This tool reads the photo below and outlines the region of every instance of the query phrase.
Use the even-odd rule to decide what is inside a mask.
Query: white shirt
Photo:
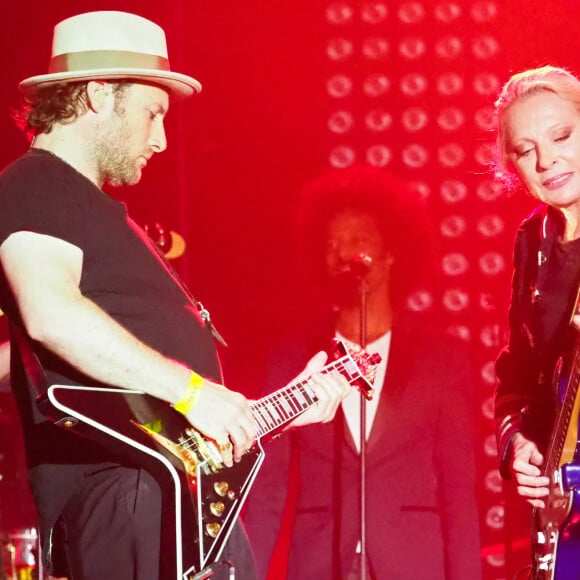
[[[381,357],[381,361],[376,368],[376,376],[373,385],[373,398],[369,401],[365,401],[366,425],[366,439],[368,440],[377,411],[386,372],[389,353],[390,349],[392,332],[389,331],[373,342],[368,344],[365,350],[370,354],[378,353]],[[361,397],[360,393],[357,389],[353,389],[353,391],[343,399],[342,406],[346,421],[353,438],[356,448],[360,453],[360,407]],[[337,332],[336,337],[347,344],[354,344],[358,349],[358,346],[342,336]]]

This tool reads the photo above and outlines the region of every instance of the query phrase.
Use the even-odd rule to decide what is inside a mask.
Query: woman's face
[[[514,166],[518,174],[533,196],[542,201],[557,208],[571,210],[580,216],[580,114],[574,103],[550,91],[543,91],[528,96],[514,102],[504,113],[505,140],[508,158]]]

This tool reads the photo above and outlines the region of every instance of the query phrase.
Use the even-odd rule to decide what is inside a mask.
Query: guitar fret
[[[283,404],[283,400],[279,397],[272,397],[272,400],[268,404],[272,406],[273,410],[276,414],[277,418],[277,424],[279,425],[289,419],[289,415],[284,408]]]
[[[272,421],[267,409],[263,407],[264,406],[260,404],[257,409],[259,413],[263,423],[267,429],[268,428],[272,426]]]
[[[276,398],[276,399],[278,403],[281,408],[281,413],[282,411],[285,415],[285,419],[286,419],[290,418],[292,411],[292,409],[290,405],[286,399],[280,395],[279,394]]]
[[[298,402],[295,397],[290,397],[292,398],[286,399],[291,409],[291,414],[295,415],[301,410],[299,406],[298,407]]]
[[[266,401],[265,403],[265,407],[268,413],[269,417],[273,418],[272,419],[273,425],[277,426],[281,423],[281,419],[277,409],[276,408],[270,401]]]
[[[313,404],[318,400],[315,394],[308,385],[305,385],[304,389],[301,390],[301,392],[304,396],[309,406]]]
[[[305,391],[303,388],[299,388],[296,392],[296,400],[299,405],[301,405],[302,410],[306,408],[308,404],[308,402],[305,396]]]

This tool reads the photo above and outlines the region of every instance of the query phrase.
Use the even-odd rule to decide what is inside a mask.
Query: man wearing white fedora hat
[[[0,307],[11,320],[12,359],[11,378],[23,425],[30,479],[38,514],[44,564],[52,575],[85,580],[195,578],[216,561],[230,560],[243,580],[254,577],[251,553],[239,528],[201,522],[202,532],[193,550],[188,543],[186,499],[202,487],[200,465],[211,475],[243,463],[257,436],[255,415],[245,396],[224,387],[213,339],[217,334],[205,309],[194,299],[144,233],[127,216],[125,207],[105,194],[100,187],[136,184],[152,156],[166,149],[164,122],[171,97],[187,97],[202,89],[197,79],[170,70],[164,31],[149,20],[122,12],[92,12],[65,19],[55,27],[48,73],[24,79],[19,85],[26,101],[22,116],[24,129],[32,136],[32,148],[0,174]],[[338,372],[321,372],[325,357],[320,354],[308,363],[304,381],[313,396],[292,426],[331,419],[350,385]],[[236,490],[217,481],[213,487],[222,499],[210,503],[216,519],[232,504],[238,510]],[[163,438],[167,424],[178,418],[188,426],[178,442]],[[178,477],[172,461],[159,451],[164,446],[180,459],[187,473],[187,487]],[[154,420],[146,413],[156,401]],[[120,419],[127,410],[133,421]],[[168,410],[168,419],[155,415]]]

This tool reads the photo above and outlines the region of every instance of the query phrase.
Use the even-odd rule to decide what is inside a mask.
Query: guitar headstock
[[[353,363],[350,365],[345,364],[341,370],[351,384],[355,385],[365,397],[367,400],[371,400],[373,396],[373,384],[376,377],[376,371],[378,364],[382,361],[381,357],[378,353],[370,354],[363,349],[353,343],[347,342],[337,339],[333,339],[333,348],[330,356],[336,360],[344,359]]]

